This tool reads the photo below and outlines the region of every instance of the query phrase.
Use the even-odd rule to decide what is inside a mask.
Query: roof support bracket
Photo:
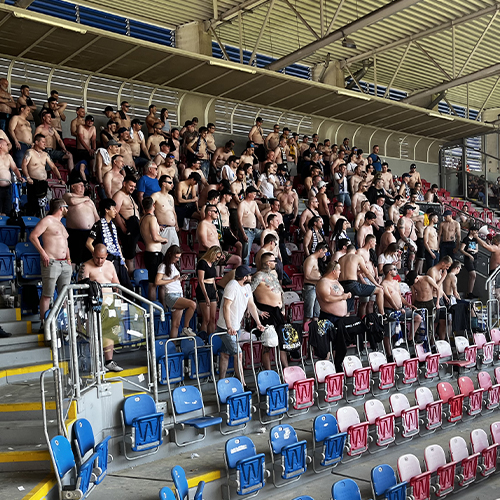
[[[386,98],[389,94],[390,90],[399,71],[407,55],[412,44],[412,41],[410,41],[407,46],[393,74],[389,84],[387,87],[383,97]]]
[[[271,0],[271,2],[268,9],[267,10],[265,18],[263,22],[256,41],[254,48],[249,61],[247,65],[252,65],[254,60],[264,32],[265,28],[268,23],[271,14],[275,3],[275,0]]]

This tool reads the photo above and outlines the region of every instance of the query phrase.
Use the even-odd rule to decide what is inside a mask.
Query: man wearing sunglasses
[[[173,196],[169,193],[173,190],[173,180],[171,176],[167,175],[162,175],[159,180],[160,191],[152,194],[151,197],[154,201],[154,211],[160,227],[160,236],[167,239],[167,243],[161,246],[161,250],[164,255],[169,247],[173,245],[179,246],[178,232],[179,228],[176,215]]]

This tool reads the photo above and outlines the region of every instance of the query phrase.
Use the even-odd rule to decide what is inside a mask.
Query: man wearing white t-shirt
[[[235,278],[226,285],[220,308],[221,313],[219,316],[215,333],[227,332],[227,334],[221,336],[222,344],[220,362],[220,379],[225,378],[230,355],[235,357],[235,362],[236,374],[244,386],[245,384],[242,369],[241,349],[238,344],[238,335],[243,317],[247,309],[256,322],[258,330],[264,331],[264,328],[260,321],[257,309],[254,302],[250,284],[252,271],[248,266],[243,265],[236,267]]]

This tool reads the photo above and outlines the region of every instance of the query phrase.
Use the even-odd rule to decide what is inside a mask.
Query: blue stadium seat
[[[133,275],[133,279],[137,293],[141,295],[146,298],[148,297],[148,271],[145,269],[135,269]]]
[[[76,498],[85,499],[93,488],[93,456],[88,460],[79,468],[77,468],[71,446],[68,440],[64,436],[58,435],[50,440],[50,449],[54,467],[57,473],[56,475],[59,487],[60,497],[63,498],[63,486],[65,491],[73,492],[77,495]],[[70,484],[67,484],[66,478],[70,477],[74,473],[74,478]]]
[[[161,313],[158,309],[154,309],[154,329],[156,337],[169,337],[171,329],[171,312],[164,312],[165,319],[162,323],[161,318]],[[158,301],[153,302],[159,306],[163,308],[163,305]],[[145,307],[147,311],[150,308]]]
[[[156,357],[160,368],[158,376],[159,376],[159,383],[163,385],[179,383],[184,380],[184,354],[181,352],[177,352],[174,342],[169,342],[166,340],[156,340],[155,343]]]
[[[200,390],[194,386],[183,386],[174,389],[172,398],[173,402],[174,432],[174,439],[177,446],[183,446],[203,440],[206,436],[206,429],[211,426],[218,425],[222,422],[222,417],[208,416],[206,414],[202,396]],[[178,440],[178,430],[183,430],[187,426],[194,428],[200,436],[196,439],[192,439],[181,443]],[[179,415],[191,417],[184,420],[179,420]]]
[[[15,280],[16,275],[15,264],[15,256],[9,249],[7,245],[0,243],[0,281],[11,281]]]
[[[176,491],[176,500],[190,500],[189,495],[189,489],[187,480],[184,469],[179,465],[173,467],[171,471],[171,475]],[[205,482],[201,480],[198,484],[193,500],[203,500],[203,490],[205,486]]]
[[[209,343],[212,349],[212,360],[215,364],[213,368],[214,368],[214,373],[219,373],[220,360],[220,356],[222,345],[222,339],[220,334],[211,334],[209,338]],[[228,365],[226,371],[226,375],[234,374],[234,356],[230,356],[228,360]]]
[[[407,483],[405,482],[397,483],[396,475],[392,467],[386,464],[382,464],[373,468],[371,472],[371,479],[373,495],[375,500],[405,500],[406,498]]]
[[[176,498],[174,494],[171,489],[167,487],[164,487],[160,490],[159,495],[160,500],[176,500]]]
[[[362,500],[359,488],[356,482],[351,479],[343,479],[345,480],[338,481],[332,485],[332,500]]]
[[[132,460],[156,453],[162,443],[163,413],[157,412],[155,403],[152,397],[148,394],[138,394],[126,398],[121,413],[123,435],[124,453],[127,460]],[[127,454],[127,449],[126,444],[128,438],[132,451],[138,454],[132,457]],[[146,453],[139,453],[148,450],[153,450]],[[130,428],[130,434],[127,433],[127,428]]]
[[[93,431],[90,422],[86,419],[82,418],[77,420],[73,426],[73,432],[75,447],[78,453],[77,461],[81,464],[84,463],[85,456],[89,453],[93,453],[96,459],[93,471],[96,477],[95,485],[97,485],[103,480],[107,473],[108,463],[108,452],[110,436],[108,436],[96,445]]]
[[[21,230],[21,226],[7,225],[0,225],[0,242],[5,244],[11,248],[15,247],[18,242],[19,242],[19,238]]]
[[[193,341],[187,338],[181,340],[181,348],[183,353],[188,362],[188,377],[193,380],[197,378],[203,379],[211,376],[211,351],[209,346],[205,346],[203,340],[199,337],[191,337],[196,343],[196,350]]]
[[[344,448],[347,436],[346,432],[339,433],[338,428],[337,421],[334,415],[328,413],[317,416],[314,420],[312,428],[313,438],[313,470],[317,473],[322,472],[336,466],[342,460]],[[319,469],[316,458],[316,445],[322,444],[320,465],[324,469]]]
[[[255,494],[264,487],[266,478],[268,474],[265,468],[265,453],[257,454],[255,446],[252,440],[246,436],[239,436],[228,440],[225,445],[225,451],[224,456],[227,480],[226,485],[228,494],[226,498],[230,498],[230,487],[235,486],[237,495],[246,495]]]
[[[289,389],[288,384],[282,384],[278,374],[272,370],[266,370],[259,373],[257,379],[259,401],[260,419],[262,424],[280,420],[288,410],[289,394]],[[263,420],[261,415],[264,411],[268,417],[278,417]],[[260,398],[263,397],[263,402]]]
[[[34,280],[41,279],[41,261],[39,253],[31,242],[22,242],[15,245],[15,252],[19,262],[20,270],[20,278],[27,280]]]
[[[221,433],[224,435],[240,430],[246,427],[246,423],[251,420],[252,406],[252,393],[249,391],[245,392],[241,383],[238,379],[233,377],[219,380],[217,384],[217,390],[221,411],[225,416],[227,426],[232,427],[238,426],[238,429],[234,429],[229,431],[223,431],[221,427]]]
[[[296,432],[291,425],[284,424],[274,426],[270,431],[269,436],[269,444],[273,466],[272,473],[273,482],[276,487],[280,487],[291,482],[299,480],[302,474],[306,472],[308,459],[307,452],[307,440],[298,441]],[[278,483],[276,475],[276,466],[281,470],[281,478],[286,481]]]
[[[308,495],[302,495],[298,497],[296,497],[293,499],[291,500],[314,500],[313,498]]]
[[[26,233],[26,238],[28,241],[31,232],[38,223],[41,220],[37,217],[31,216],[22,216],[22,219],[25,225]]]

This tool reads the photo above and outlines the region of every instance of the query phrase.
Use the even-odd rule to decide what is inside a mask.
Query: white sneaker
[[[395,343],[395,347],[399,347],[404,342],[402,338],[398,339]]]
[[[182,335],[188,337],[195,337],[196,335],[196,334],[191,328],[187,327],[184,327],[182,331]]]
[[[105,364],[105,368],[106,372],[112,371],[113,372],[119,372],[123,371],[123,368],[118,365],[117,365],[115,361],[112,361],[107,364]]]

